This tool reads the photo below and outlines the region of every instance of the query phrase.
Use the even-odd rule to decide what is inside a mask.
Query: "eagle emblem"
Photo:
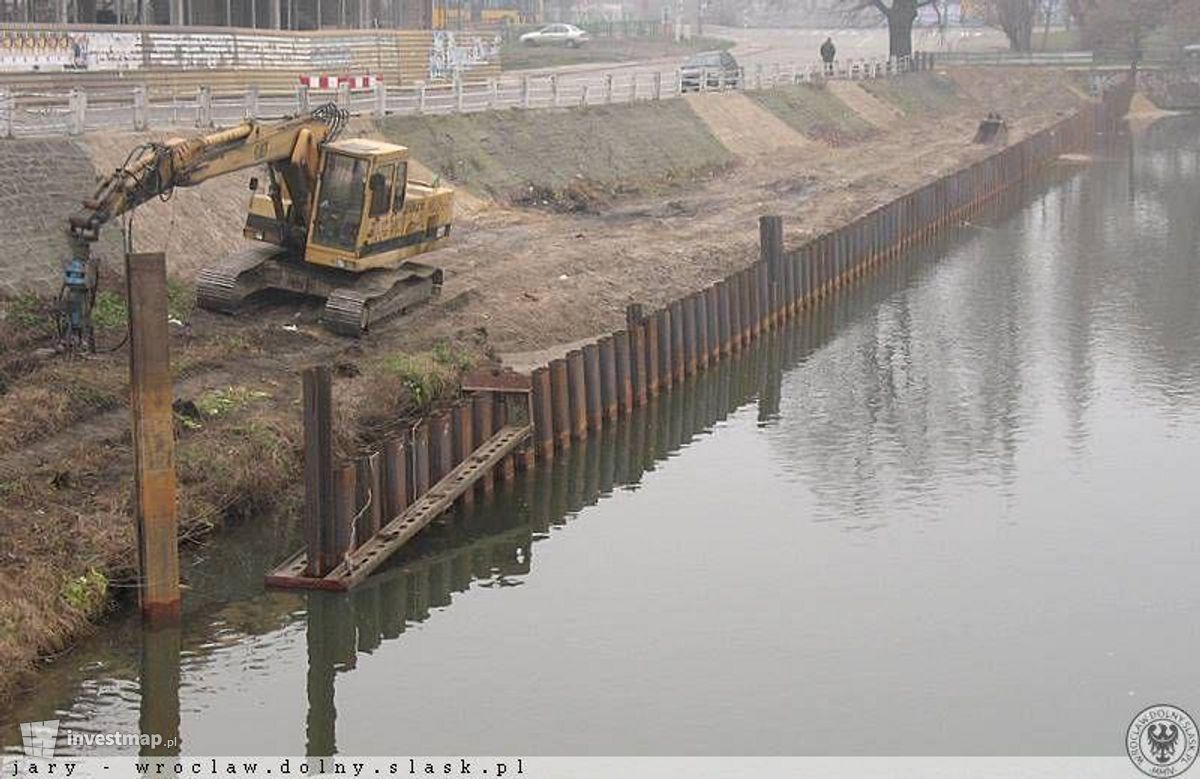
[[[1154,722],[1146,730],[1146,736],[1149,743],[1151,754],[1158,763],[1165,764],[1171,762],[1180,736],[1179,728],[1173,724],[1161,722]]]

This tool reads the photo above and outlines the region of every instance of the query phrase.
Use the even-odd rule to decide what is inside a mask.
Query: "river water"
[[[352,596],[265,592],[261,573],[300,544],[291,520],[275,518],[225,534],[192,563],[183,630],[143,634],[135,617],[119,618],[42,674],[39,687],[0,721],[60,718],[65,729],[178,734],[186,754],[529,754],[1118,755],[1128,721],[1145,706],[1166,701],[1200,714],[1200,527],[1196,478],[1200,439],[1200,118],[1178,118],[1030,183],[985,215],[840,295],[801,322],[507,491],[495,503],[433,529],[410,551]]]

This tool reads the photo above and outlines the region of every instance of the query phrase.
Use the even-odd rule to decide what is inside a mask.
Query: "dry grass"
[[[903,78],[870,80],[861,82],[862,87],[876,98],[893,104],[908,116],[942,116],[951,114],[963,107],[964,103],[955,80],[941,74],[921,73],[907,76]]]
[[[350,427],[369,435],[372,430],[385,428],[397,421],[420,415],[436,404],[456,395],[459,390],[462,372],[475,362],[471,354],[448,347],[440,347],[428,352],[413,354],[399,353],[371,359],[346,395],[345,414]]]
[[[0,453],[7,453],[45,436],[57,432],[81,419],[118,406],[126,399],[128,390],[127,369],[113,361],[57,360],[43,364],[25,376],[19,384],[0,397],[0,427],[7,433],[0,441]]]
[[[864,141],[876,133],[875,128],[857,114],[826,87],[820,84],[801,84],[773,89],[748,92],[748,97],[789,125],[793,129],[811,139],[837,146]]]
[[[17,450],[34,442],[50,437],[100,413],[122,406],[128,398],[128,372],[126,351],[122,349],[115,353],[70,359],[57,357],[31,366],[12,360],[11,380],[0,388],[0,428],[6,432],[0,440],[0,455]],[[183,379],[231,359],[258,351],[250,339],[232,336],[210,339],[203,342],[177,338],[172,345],[172,371],[175,379]]]
[[[0,553],[0,702],[15,690],[40,656],[55,653],[88,630],[107,605],[104,587],[119,588],[136,577],[136,538],[129,501],[133,458],[126,432],[103,441],[83,442],[21,479],[0,483],[0,533],[8,542]],[[266,386],[236,385],[207,391],[194,399],[199,416],[177,418],[177,465],[181,538],[194,543],[223,524],[265,514],[282,502],[296,500],[302,491],[301,419],[293,396]],[[343,454],[350,455],[394,427],[458,395],[462,373],[481,356],[471,348],[446,344],[418,354],[386,354],[367,358],[355,375],[337,379],[335,387]],[[194,367],[214,359],[220,339],[205,346],[183,351],[185,363]],[[59,422],[83,410],[70,406],[43,416]],[[31,390],[19,386],[21,402],[30,402]],[[47,376],[71,378],[47,365]]]
[[[0,555],[0,701],[17,686],[39,656],[54,653],[85,632],[109,603],[103,588],[132,581],[136,575],[136,537],[129,504],[132,459],[127,435],[105,441],[82,443],[19,481],[0,482],[0,533],[7,541]],[[196,541],[224,522],[243,519],[267,510],[300,486],[299,420],[287,401],[256,395],[241,407],[206,416],[199,429],[180,430],[177,448],[180,532],[183,539]]]
[[[87,630],[104,606],[98,606],[91,610],[84,610],[71,605],[64,596],[69,580],[64,578],[62,569],[55,565],[41,565],[20,571],[0,571],[0,670],[0,703],[13,693],[28,677],[37,654],[47,654],[60,651]]]

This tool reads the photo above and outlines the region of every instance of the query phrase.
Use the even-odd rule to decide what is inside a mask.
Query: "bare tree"
[[[1043,0],[984,0],[976,5],[985,23],[1002,31],[1008,39],[1011,50],[1021,52],[1029,52],[1032,47],[1032,34],[1039,11],[1043,8]]]
[[[877,12],[883,16],[887,23],[889,31],[889,56],[895,58],[912,56],[912,28],[917,17],[919,8],[927,6],[938,8],[938,0],[841,0],[853,14]]]
[[[1051,25],[1057,13],[1058,13],[1061,0],[1042,0],[1042,10],[1044,23],[1042,47],[1044,51],[1047,47]],[[1069,13],[1067,18],[1069,19]]]
[[[1001,30],[1008,39],[1008,47],[1016,52],[1027,52],[1033,48],[1033,24],[1037,22],[1038,12],[1042,6],[1042,0],[986,0],[983,5],[985,22]]]
[[[1143,58],[1146,37],[1155,29],[1171,21],[1173,13],[1183,9],[1194,10],[1195,3],[1185,0],[1069,0],[1069,7],[1072,14],[1080,24],[1087,46],[1127,54],[1135,64]]]

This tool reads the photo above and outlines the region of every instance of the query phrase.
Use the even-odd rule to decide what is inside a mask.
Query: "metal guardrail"
[[[211,87],[199,87],[195,92],[164,97],[147,91],[144,86],[56,92],[0,90],[0,138],[58,135],[76,135],[95,130],[128,129],[141,131],[153,128],[194,126],[203,128],[239,122],[246,118],[279,119],[331,100],[354,115],[392,116],[422,114],[452,114],[511,108],[527,109],[597,105],[667,99],[680,96],[692,82],[700,92],[768,89],[790,84],[817,83],[830,79],[857,80],[877,79],[932,68],[933,58],[921,53],[910,59],[845,60],[829,70],[820,63],[762,66],[733,75],[720,71],[689,74],[686,85],[682,70],[591,72],[537,76],[527,75],[391,87],[380,82],[370,90],[352,91],[345,85],[336,90],[317,90],[299,85],[294,91],[264,90],[252,86],[239,95],[215,94]]]
[[[940,52],[937,56],[939,64],[958,65],[1015,65],[1038,66],[1091,66],[1095,61],[1095,54],[1090,51],[1058,52],[1036,52],[1030,53],[1003,51],[990,52],[960,51]]]

